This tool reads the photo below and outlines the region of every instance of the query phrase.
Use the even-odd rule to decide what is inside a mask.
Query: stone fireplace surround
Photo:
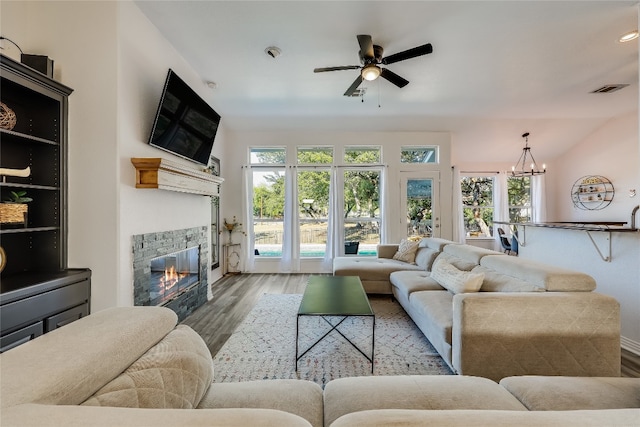
[[[185,229],[150,233],[133,236],[133,269],[134,291],[134,305],[139,306],[150,305],[151,297],[150,287],[151,279],[151,271],[150,264],[152,259],[186,249],[195,246],[199,246],[199,282],[163,305],[177,313],[180,322],[208,300],[208,227],[204,226]]]

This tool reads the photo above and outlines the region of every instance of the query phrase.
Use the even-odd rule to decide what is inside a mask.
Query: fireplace
[[[208,282],[208,226],[194,228],[150,233],[133,236],[133,252],[134,306],[164,306],[173,310],[178,316],[179,320],[183,320],[196,309],[208,301],[210,293]]]
[[[199,282],[199,247],[192,247],[187,249],[158,257],[150,260],[150,305],[163,305]]]

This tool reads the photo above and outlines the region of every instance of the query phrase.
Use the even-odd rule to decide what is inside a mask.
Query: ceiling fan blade
[[[329,71],[350,70],[359,69],[362,67],[355,65],[353,66],[342,66],[332,67],[316,68],[314,69],[314,73],[325,72]]]
[[[433,49],[431,44],[427,42],[427,44],[410,49],[394,54],[382,59],[381,63],[386,65],[405,60],[424,55],[432,53]]]
[[[360,51],[363,58],[368,59],[374,59],[374,52],[372,39],[370,35],[357,35],[358,42],[360,46]]]
[[[379,75],[395,85],[401,88],[405,86],[409,83],[409,81],[398,75],[387,69],[382,69],[381,75]]]
[[[362,82],[363,79],[361,75],[358,75],[358,76],[349,88],[345,91],[344,96],[352,96]]]

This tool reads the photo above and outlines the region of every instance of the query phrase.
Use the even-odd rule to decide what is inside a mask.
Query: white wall
[[[241,165],[248,164],[249,147],[269,146],[286,147],[288,151],[294,153],[297,146],[305,145],[334,146],[334,156],[340,158],[345,146],[365,145],[382,147],[383,164],[388,164],[389,206],[400,206],[400,171],[436,171],[440,173],[440,208],[444,214],[441,223],[441,235],[445,238],[452,238],[452,222],[448,213],[451,209],[451,189],[450,134],[446,132],[331,132],[310,130],[305,132],[299,131],[228,131],[226,137],[225,161],[222,166],[223,175],[226,180],[223,187],[223,202],[221,216],[229,218],[235,215],[241,218],[242,196],[242,176]],[[438,145],[440,149],[440,165],[400,165],[400,147],[404,145]],[[256,262],[256,272],[278,272],[277,262],[262,259]],[[390,241],[400,241],[403,231],[399,221],[390,228]],[[319,264],[307,261],[301,264],[302,271],[318,272]]]
[[[129,160],[133,157],[161,157],[184,163],[195,168],[203,168],[198,165],[157,149],[147,144],[151,128],[169,67],[201,96],[209,101],[215,109],[215,104],[211,99],[214,92],[207,88],[203,81],[173,47],[147,19],[133,3],[121,2],[118,9],[118,152],[115,165],[118,169],[119,209],[118,251],[119,255],[118,305],[133,305],[132,285],[133,281],[131,237],[137,234],[210,225],[210,197],[158,190],[143,190],[135,188],[135,169]],[[219,157],[224,143],[222,132],[216,137],[213,154]],[[209,276],[210,284],[221,275],[219,269]]]
[[[117,259],[117,216],[118,197],[115,161],[117,150],[117,132],[116,65],[117,61],[116,38],[116,2],[22,2],[6,2],[2,1],[3,23],[2,34],[17,42],[25,52],[47,55],[55,61],[54,78],[74,89],[69,99],[69,185],[68,189],[69,251],[69,267],[87,267],[92,269],[92,310],[116,305]],[[13,23],[20,23],[15,29]]]
[[[556,197],[549,205],[556,208],[550,213],[550,220],[561,221],[629,221],[632,209],[640,203],[640,194],[629,198],[629,189],[635,189],[640,193],[640,149],[638,129],[638,116],[635,112],[625,116],[613,119],[578,145],[564,153],[555,163],[563,167],[557,171],[555,183]],[[640,233],[611,233],[611,262],[603,261],[586,233],[581,231],[546,230],[527,228],[526,246],[520,249],[520,256],[585,272],[596,279],[598,292],[615,297],[621,303],[622,336],[638,345],[636,351],[640,352],[640,267]],[[570,190],[575,181],[583,175],[604,175],[612,181],[616,192],[612,203],[606,208],[596,211],[586,211],[575,208],[570,200]],[[603,254],[609,251],[608,233],[597,232],[592,235]],[[636,226],[640,226],[640,212],[637,216]]]
[[[75,89],[70,98],[69,131],[69,267],[89,267],[92,271],[92,289],[91,308],[94,312],[108,307],[133,305],[131,248],[131,235],[210,224],[209,198],[155,190],[138,190],[134,189],[135,171],[130,162],[130,157],[162,157],[199,167],[146,144],[168,68],[172,68],[206,99],[213,96],[192,69],[131,2],[10,2],[2,1],[2,34],[14,40],[25,52],[49,55],[55,62],[54,78]],[[216,140],[214,155],[221,157],[223,142],[221,138]],[[210,282],[221,276],[219,269],[209,276]]]

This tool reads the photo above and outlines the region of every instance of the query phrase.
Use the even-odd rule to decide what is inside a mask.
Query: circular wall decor
[[[589,175],[579,178],[573,185],[571,191],[571,199],[575,207],[584,210],[599,210],[608,206],[613,199],[615,192],[613,185],[610,180],[603,176],[597,175]]]

